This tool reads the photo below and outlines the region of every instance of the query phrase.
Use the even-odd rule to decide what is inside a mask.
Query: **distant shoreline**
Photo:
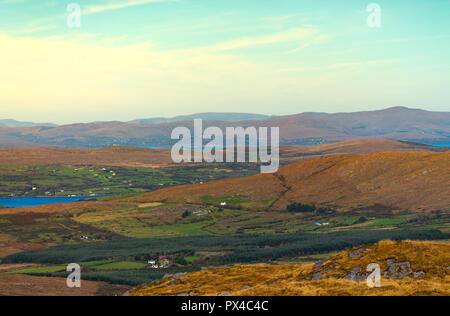
[[[0,198],[0,207],[10,208],[27,207],[31,207],[50,204],[65,203],[77,202],[97,198],[102,196],[79,196],[75,197],[20,197]]]

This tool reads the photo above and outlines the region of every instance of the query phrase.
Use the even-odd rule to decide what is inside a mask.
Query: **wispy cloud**
[[[22,3],[28,1],[26,0],[2,0],[4,1],[0,1],[0,4],[7,3]]]
[[[385,59],[383,60],[375,60],[359,62],[354,62],[340,63],[332,64],[321,66],[301,67],[289,68],[281,70],[284,72],[300,72],[319,71],[342,70],[353,69],[364,66],[375,65],[386,63],[390,63],[396,61],[395,59]]]
[[[152,3],[175,2],[181,1],[179,0],[129,0],[127,1],[113,2],[109,3],[94,5],[87,6],[83,11],[84,14],[93,14],[102,12],[106,11],[117,10],[126,8],[131,7]]]
[[[318,35],[319,31],[313,28],[296,28],[272,34],[265,35],[252,37],[245,37],[205,47],[206,50],[215,51],[226,51],[262,45],[275,44],[300,41],[300,40]]]

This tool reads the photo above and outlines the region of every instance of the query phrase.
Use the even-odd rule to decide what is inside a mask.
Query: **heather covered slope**
[[[363,140],[353,140],[321,145],[311,146],[284,146],[280,148],[281,162],[282,164],[286,164],[300,161],[326,157],[331,157],[344,155],[367,154],[383,152],[399,151],[406,152],[414,151],[417,152],[446,152],[450,151],[450,147],[437,147],[420,144],[390,140],[376,139],[367,139]]]
[[[41,147],[39,148],[0,148],[0,166],[15,165],[45,165],[49,164],[62,165],[86,165],[107,166],[140,167],[149,167],[166,166],[174,163],[171,158],[170,149],[162,149],[116,146],[112,146],[100,149],[58,148]],[[299,161],[323,157],[391,151],[420,151],[441,152],[450,151],[450,148],[444,147],[436,147],[413,143],[409,143],[387,140],[355,140],[315,146],[282,146],[280,149],[281,163],[286,164]]]
[[[280,170],[279,176],[288,189],[284,195],[274,204],[274,208],[281,209],[293,201],[299,201],[344,207],[348,209],[373,207],[377,205],[393,210],[450,210],[450,153],[437,154],[433,153],[415,153],[390,152],[365,155],[347,156],[314,160],[292,165]]]
[[[278,173],[261,175],[238,179],[229,179],[196,185],[173,187],[145,194],[138,198],[139,201],[154,201],[195,203],[212,201],[218,203],[220,199],[233,201],[232,203],[246,207],[250,202],[253,207],[269,206],[272,210],[284,210],[289,203],[297,202],[332,207],[339,210],[368,209],[393,212],[398,211],[428,211],[435,210],[450,211],[450,153],[408,152],[386,152],[361,155],[350,155],[310,160],[296,163],[279,169]]]
[[[31,276],[19,274],[0,273],[0,296],[116,296],[121,295],[129,289],[127,286],[113,285],[102,282],[88,281],[82,280],[82,288],[70,288],[66,285],[66,278],[42,277]]]
[[[399,242],[383,241],[376,244],[356,248],[342,252],[316,264],[290,265],[238,265],[228,268],[206,270],[186,275],[178,279],[171,278],[140,287],[132,291],[133,296],[183,295],[200,296],[206,295],[255,296],[277,296],[330,295],[336,296],[351,295],[393,295],[397,296],[414,295],[450,295],[450,245],[442,243],[405,241]],[[381,288],[369,288],[365,281],[367,276],[366,267],[372,263],[380,264],[381,274]]]
[[[154,168],[172,163],[170,155],[170,150],[145,148],[115,146],[99,149],[61,148],[51,148],[47,147],[33,148],[0,148],[0,166],[17,165],[84,165],[107,166],[140,167],[149,167]]]

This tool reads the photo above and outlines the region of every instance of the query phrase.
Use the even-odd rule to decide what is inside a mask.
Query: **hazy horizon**
[[[317,113],[336,114],[340,114],[360,112],[382,111],[394,108],[403,108],[411,110],[420,110],[429,111],[431,110],[425,110],[424,108],[414,107],[393,106],[395,107],[388,107],[376,109],[368,109],[359,111],[347,112],[343,111],[333,112],[321,112],[311,111],[299,113],[281,114],[270,114],[258,113],[236,112],[209,112],[187,113],[174,116],[166,117],[161,116],[159,117],[155,116],[141,117],[135,118],[131,120],[122,120],[118,119],[114,120],[107,120],[77,121],[70,121],[59,123],[56,121],[45,121],[19,120],[10,117],[6,118],[0,118],[0,121],[11,120],[17,121],[23,123],[30,123],[43,124],[47,123],[60,125],[83,124],[95,123],[104,122],[122,122],[126,123],[139,120],[152,119],[158,118],[165,119],[173,119],[179,117],[186,116],[190,116],[198,114],[238,114],[261,115],[265,115],[269,117],[283,116],[298,115],[305,113]],[[430,111],[432,112],[448,112],[450,111]]]
[[[0,0],[0,45],[3,49],[0,65],[0,118],[61,124],[101,121],[126,121],[155,117],[170,117],[205,112],[230,112],[287,115],[305,112],[350,112],[376,110],[399,106],[435,111],[448,111],[450,107],[449,45],[450,27],[448,17],[450,1],[375,1],[381,8],[381,28],[370,28],[366,21],[370,14],[365,8],[373,1],[352,0],[337,3],[323,0],[312,2],[288,0],[275,1],[138,0],[73,0],[81,6],[81,27],[69,28],[67,24],[67,3],[50,0]]]

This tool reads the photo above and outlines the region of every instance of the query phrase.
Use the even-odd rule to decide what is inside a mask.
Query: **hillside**
[[[7,265],[0,267],[0,296],[96,296],[100,295],[113,296],[121,295],[129,289],[127,286],[113,285],[102,282],[86,281],[82,281],[82,288],[71,288],[67,287],[66,278],[43,277],[39,277],[20,274],[10,274],[9,272],[23,268],[21,265]]]
[[[172,162],[169,150],[131,147],[125,147],[115,146],[100,149],[58,148],[38,147],[40,148],[0,148],[0,166],[17,165],[85,165],[108,166],[139,167],[147,167],[154,168],[171,164]]]
[[[450,112],[433,112],[403,108],[392,108],[387,110],[341,114],[304,113],[306,114],[261,118],[255,120],[245,116],[240,117],[243,121],[228,121],[230,115],[214,116],[206,115],[203,127],[216,126],[222,129],[230,126],[255,127],[280,127],[280,145],[316,145],[326,143],[359,139],[387,139],[420,142],[429,144],[450,142]],[[0,147],[17,147],[25,142],[42,146],[97,148],[115,145],[134,146],[168,146],[174,143],[170,138],[171,132],[175,127],[184,126],[192,128],[193,122],[192,117],[178,117],[179,121],[167,121],[156,124],[146,124],[145,120],[132,123],[114,122],[97,122],[85,124],[74,124],[52,127],[6,127],[0,128]]]
[[[171,165],[172,161],[169,149],[160,149],[118,146],[112,146],[100,149],[58,148],[41,147],[37,148],[0,148],[0,166],[17,165],[44,165],[48,164],[67,165],[86,165],[109,166],[136,167],[154,167]],[[385,140],[356,140],[330,144],[314,146],[281,146],[280,153],[281,164],[287,164],[299,161],[332,156],[355,154],[360,154],[393,151],[414,151],[441,152],[450,151],[450,148],[444,147],[436,147],[424,145]]]
[[[238,265],[228,268],[206,270],[189,274],[184,274],[174,277],[168,277],[164,280],[139,287],[130,293],[134,296],[163,296],[168,295],[207,296],[287,296],[324,295],[341,296],[350,295],[354,296],[387,295],[402,296],[413,295],[450,295],[450,245],[442,243],[403,241],[403,242],[382,241],[377,244],[365,246],[342,252],[316,264],[290,265]],[[365,270],[370,263],[379,263],[381,270],[381,288],[369,288],[366,284],[365,280],[368,274]]]
[[[446,147],[438,147],[425,145],[417,143],[402,142],[398,141],[377,139],[370,139],[366,140],[355,140],[312,146],[284,146],[280,148],[281,163],[286,164],[305,160],[309,160],[319,158],[345,155],[366,154],[396,151],[408,152],[412,151],[419,152],[445,152],[450,151],[450,148]]]
[[[266,174],[238,179],[228,179],[201,184],[168,188],[143,195],[140,200],[145,201],[187,203],[198,203],[207,201],[232,200],[235,206],[260,208],[269,205],[271,210],[284,210],[290,203],[297,202],[325,206],[343,210],[354,210],[363,209],[388,212],[409,211],[450,210],[450,153],[408,152],[388,152],[360,155],[350,155],[317,159],[300,162],[282,168],[275,174]]]

